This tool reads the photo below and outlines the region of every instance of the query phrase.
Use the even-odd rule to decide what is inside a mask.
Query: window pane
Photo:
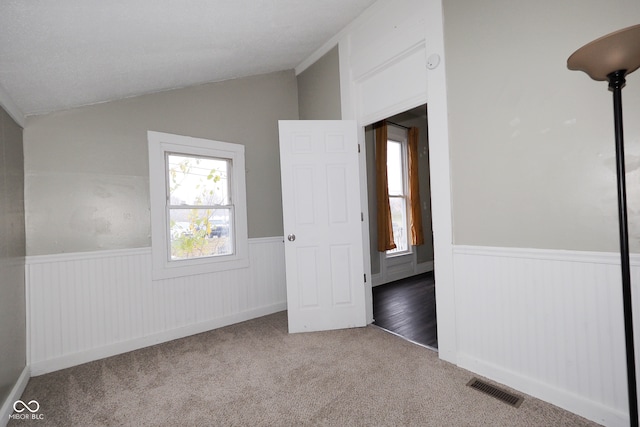
[[[394,195],[404,195],[403,187],[402,148],[401,143],[393,141],[388,141],[387,150],[387,168],[388,180],[389,194]]]
[[[170,236],[171,260],[177,260],[226,255],[230,255],[234,253],[233,242],[232,214],[231,209],[186,209],[177,208],[169,210],[170,224]]]
[[[390,205],[394,238],[394,242],[397,248],[386,252],[390,254],[408,251],[407,219],[406,216],[406,200],[402,197],[390,197]]]
[[[200,206],[205,205],[229,205],[228,177],[229,161],[227,160],[204,157],[194,157],[172,154],[167,154],[168,181],[171,206],[182,205]]]

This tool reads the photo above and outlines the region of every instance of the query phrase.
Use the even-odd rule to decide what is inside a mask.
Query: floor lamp
[[[622,280],[623,308],[625,332],[627,374],[630,426],[638,427],[637,385],[636,381],[630,272],[627,214],[624,147],[621,92],[625,84],[625,76],[640,67],[640,25],[635,25],[612,33],[595,40],[580,48],[568,58],[567,65],[570,70],[578,70],[583,71],[596,81],[609,81],[609,88],[613,93],[613,100],[616,158],[618,201],[618,210]]]

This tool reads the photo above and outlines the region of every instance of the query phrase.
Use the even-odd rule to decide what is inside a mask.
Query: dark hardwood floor
[[[437,349],[438,345],[437,340],[435,286],[433,273],[426,273],[416,276],[386,284],[373,287],[373,298],[374,324],[412,341]]]

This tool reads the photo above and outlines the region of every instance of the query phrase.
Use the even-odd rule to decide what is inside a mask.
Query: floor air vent
[[[513,394],[487,383],[476,378],[472,378],[466,385],[470,387],[480,391],[493,397],[505,403],[517,408],[520,406],[524,399],[521,397]]]

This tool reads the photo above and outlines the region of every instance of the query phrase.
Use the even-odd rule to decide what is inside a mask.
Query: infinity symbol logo
[[[38,402],[36,400],[32,400],[27,403],[25,403],[21,400],[17,400],[13,405],[13,409],[18,413],[22,413],[25,409],[32,413],[34,413],[38,411],[40,406]],[[31,404],[34,404],[35,409],[31,409]],[[21,404],[22,408],[18,409],[19,408]]]

